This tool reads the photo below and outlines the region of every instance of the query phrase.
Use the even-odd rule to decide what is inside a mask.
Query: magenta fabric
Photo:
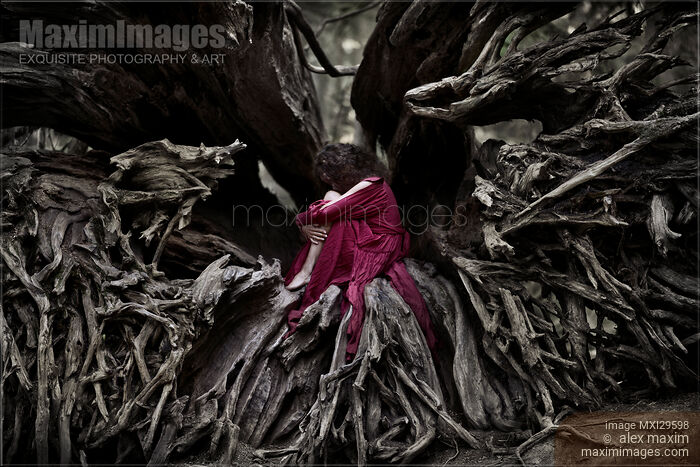
[[[345,315],[351,304],[353,309],[348,328],[348,342],[346,350],[346,361],[351,361],[356,354],[362,329],[365,311],[363,294],[365,285],[378,276],[386,274],[393,286],[411,308],[425,336],[431,352],[435,357],[437,342],[426,305],[412,278],[401,260],[407,252],[410,244],[410,235],[403,227],[394,195],[387,183],[381,177],[369,177],[370,185],[336,202],[325,209],[321,209],[328,201],[320,200],[313,202],[306,211],[299,213],[295,220],[299,225],[314,224],[332,224],[299,306],[288,313],[289,331],[285,334],[285,338],[294,332],[305,309],[317,300],[330,285],[337,285],[344,289],[341,316]],[[307,256],[311,244],[308,240],[296,257],[285,278],[285,284],[289,283],[300,270]]]

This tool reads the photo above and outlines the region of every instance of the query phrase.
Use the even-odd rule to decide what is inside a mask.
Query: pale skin
[[[307,256],[301,269],[286,287],[289,290],[295,290],[305,285],[309,282],[313,269],[320,254],[325,240],[332,224],[321,225],[315,224],[301,226],[302,235],[311,243]],[[363,180],[342,195],[336,191],[328,191],[323,198],[327,203],[320,209],[323,210],[354,193],[370,185],[371,182]]]

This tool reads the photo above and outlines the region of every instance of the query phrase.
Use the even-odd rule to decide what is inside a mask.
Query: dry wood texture
[[[698,241],[697,74],[669,82],[654,78],[686,63],[664,51],[674,35],[696,24],[696,13],[670,3],[576,28],[571,34],[522,47],[528,34],[575,9],[576,4],[385,2],[359,69],[336,68],[321,56],[320,65],[331,74],[357,73],[351,98],[368,145],[386,149],[396,194],[403,203],[445,204],[469,222],[431,229],[414,243],[417,260],[405,260],[427,304],[440,339],[439,361],[434,361],[410,309],[384,278],[376,278],[364,291],[368,311],[356,360],[344,363],[347,318],[338,313],[342,289],[332,286],[306,312],[296,333],[285,341],[286,313],[301,297],[283,288],[280,262],[226,237],[220,219],[196,213],[218,192],[234,202],[251,203],[259,196],[269,201],[257,177],[257,156],[297,200],[313,192],[310,159],[324,137],[314,92],[299,49],[305,36],[315,54],[323,55],[297,5],[234,2],[185,5],[181,11],[112,3],[83,4],[81,12],[102,22],[141,14],[151,22],[223,22],[230,26],[229,65],[215,70],[173,66],[148,75],[143,68],[16,65],[19,44],[8,42],[12,30],[5,30],[0,47],[4,124],[52,127],[83,139],[97,149],[84,154],[5,147],[2,152],[2,385],[3,462],[122,463],[215,462],[411,462],[442,438],[459,438],[466,447],[484,447],[477,430],[521,431],[532,438],[513,452],[518,458],[535,443],[547,438],[568,410],[599,408],[604,401],[696,387],[693,356],[698,344]],[[544,131],[531,143],[475,142],[473,127],[512,119],[538,119]],[[37,14],[36,5],[21,3],[1,7],[14,19]],[[63,9],[42,4],[42,16],[51,21],[67,20]],[[630,52],[625,65],[604,73],[599,66]],[[654,26],[638,48],[640,34]]]
[[[184,144],[223,145],[240,138],[249,146],[244,155],[254,160],[259,157],[297,199],[311,196],[315,181],[311,172],[312,157],[325,138],[311,77],[298,60],[289,23],[281,3],[248,4],[241,1],[228,2],[182,3],[176,8],[164,8],[157,3],[136,4],[108,2],[81,3],[70,6],[6,3],[2,4],[3,24],[0,65],[3,69],[4,126],[32,125],[49,127],[80,138],[95,148],[123,151],[145,142],[165,138]],[[152,24],[221,25],[226,28],[226,45],[222,48],[191,49],[185,52],[225,54],[222,67],[190,62],[189,55],[184,63],[156,65],[89,63],[84,65],[19,63],[18,54],[52,54],[46,50],[25,48],[18,44],[20,19],[42,19],[45,24],[75,24],[78,18],[90,24],[115,24],[119,19],[129,24]],[[240,165],[238,183],[253,187],[258,164]],[[139,49],[139,53],[177,53],[171,49]],[[124,50],[107,49],[112,53]]]

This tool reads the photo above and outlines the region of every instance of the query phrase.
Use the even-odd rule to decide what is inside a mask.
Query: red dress
[[[357,350],[364,320],[364,286],[378,276],[386,274],[393,286],[413,311],[424,334],[429,347],[434,356],[437,342],[426,305],[412,278],[401,260],[409,250],[410,234],[402,227],[400,215],[394,195],[387,183],[380,177],[368,177],[371,184],[321,210],[328,201],[318,200],[311,204],[307,210],[298,214],[295,220],[298,225],[315,224],[323,225],[333,223],[329,231],[302,298],[300,307],[288,313],[289,331],[285,334],[285,338],[293,333],[305,309],[319,299],[320,295],[332,284],[344,288],[341,310],[341,316],[345,315],[351,304],[353,309],[347,331],[348,341],[345,360],[352,361]],[[285,284],[289,283],[301,269],[312,242],[308,240],[295,259],[285,279]]]

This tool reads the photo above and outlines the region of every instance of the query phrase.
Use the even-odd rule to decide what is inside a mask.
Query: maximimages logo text
[[[84,63],[182,63],[187,59],[192,63],[222,63],[226,54],[201,54],[202,49],[221,49],[226,45],[227,31],[223,24],[204,25],[200,24],[156,24],[129,24],[120,19],[113,24],[91,24],[83,19],[74,24],[46,24],[42,19],[19,20],[19,42],[27,48],[37,49],[44,53],[27,53],[24,57],[20,56],[20,63],[65,63],[69,62]],[[121,54],[109,49],[123,50]]]

